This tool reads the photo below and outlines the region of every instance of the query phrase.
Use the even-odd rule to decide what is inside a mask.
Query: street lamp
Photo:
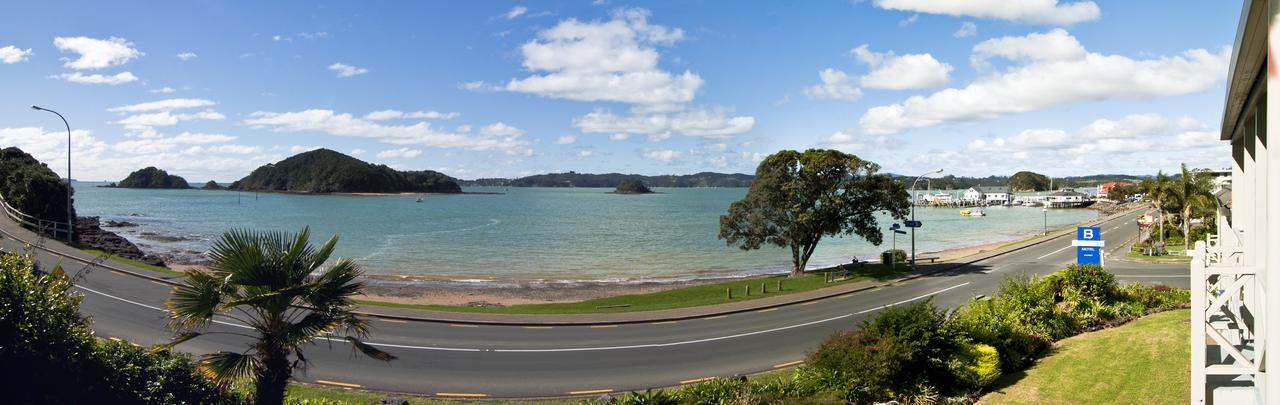
[[[943,169],[939,169],[922,174],[915,179],[912,184],[911,189],[912,200],[911,205],[911,220],[914,225],[919,225],[915,223],[914,210],[917,203],[915,196],[915,187],[920,179],[932,174],[942,173]],[[914,273],[916,269],[915,240],[915,229],[919,226],[911,226],[911,269]]]
[[[64,123],[66,127],[68,139],[67,158],[67,180],[66,184],[67,188],[67,200],[66,204],[67,214],[67,237],[68,243],[72,243],[73,239],[75,219],[72,215],[72,186],[71,181],[72,177],[71,172],[71,130],[67,121],[61,114],[53,110],[34,105],[30,106],[33,110],[46,111],[57,115]]]
[[[1043,235],[1047,235],[1047,215],[1048,209],[1046,208],[1042,208],[1042,212],[1044,217],[1044,231]]]

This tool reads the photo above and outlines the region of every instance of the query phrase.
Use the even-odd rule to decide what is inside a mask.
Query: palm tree
[[[264,232],[236,229],[226,232],[208,253],[213,262],[207,271],[187,271],[180,286],[174,289],[166,303],[170,313],[170,326],[177,335],[166,347],[171,347],[201,335],[217,333],[241,335],[253,340],[243,352],[218,352],[204,355],[198,365],[202,373],[220,383],[247,380],[255,383],[254,399],[257,404],[281,404],[284,399],[285,388],[295,369],[305,369],[307,361],[302,352],[302,346],[317,339],[344,340],[352,345],[353,349],[375,359],[389,361],[396,357],[361,342],[370,332],[368,321],[355,316],[353,297],[361,292],[364,284],[355,280],[363,272],[351,259],[341,259],[318,274],[313,274],[328,260],[339,238],[335,235],[317,249],[309,244],[309,228],[304,228],[300,233]],[[215,319],[215,315],[249,326],[253,333],[205,332],[205,328]]]
[[[1167,195],[1173,204],[1180,208],[1180,216],[1183,229],[1184,249],[1189,249],[1190,243],[1190,223],[1193,212],[1215,204],[1212,193],[1215,185],[1212,178],[1199,171],[1189,170],[1184,162],[1181,167],[1181,176],[1170,185]]]
[[[1160,228],[1159,232],[1161,245],[1164,245],[1164,227],[1165,219],[1164,214],[1166,210],[1165,202],[1168,200],[1170,189],[1173,183],[1170,177],[1159,170],[1155,179],[1145,179],[1140,183],[1140,187],[1147,196],[1153,200],[1158,211]]]

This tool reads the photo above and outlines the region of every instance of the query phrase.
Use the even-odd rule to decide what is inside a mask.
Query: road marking
[[[651,324],[655,325],[668,324],[672,324],[679,323],[676,321],[664,321],[660,322],[652,322]]]
[[[343,387],[350,388],[362,388],[362,385],[324,380],[316,380],[316,383]]]
[[[759,310],[758,310],[754,312],[761,313],[776,311],[778,308],[774,307],[776,308],[771,308]]]
[[[451,324],[449,325],[453,327],[468,328],[476,328],[480,327],[478,325],[462,324]]]
[[[1116,277],[1121,277],[1142,278],[1189,278],[1189,275],[1116,275]]]
[[[397,323],[407,324],[408,322],[409,321],[395,319],[383,318],[374,318],[384,322]]]
[[[593,390],[571,391],[567,393],[570,395],[578,395],[593,394],[606,393],[613,392],[613,389],[597,389]]]
[[[705,377],[687,380],[681,381],[680,380],[679,384],[687,384],[701,382],[711,380],[718,378],[719,377],[713,376],[709,376],[711,377]]]
[[[525,326],[522,328],[527,329],[551,329],[554,327],[548,326]]]
[[[618,326],[616,325],[593,325],[589,327],[592,328],[597,329],[608,328],[615,328]]]
[[[795,361],[784,363],[778,364],[771,367],[773,368],[782,368],[800,364],[804,363],[804,360],[799,360]]]
[[[1069,245],[1067,246],[1049,253],[1037,258],[1037,260],[1041,260],[1047,257],[1060,252],[1066,249],[1072,247]]]
[[[970,282],[967,282],[954,286],[928,294],[909,299],[886,305],[865,310],[855,313],[856,314],[862,314],[890,307],[901,304],[910,302],[929,297],[934,295],[970,284]]]
[[[153,280],[149,280],[151,283],[159,285],[165,287],[171,287],[170,285],[156,281]]]
[[[703,320],[709,320],[722,319],[727,317],[727,315],[718,315],[720,316],[715,316],[700,318]]]
[[[488,394],[474,393],[460,393],[440,392],[435,393],[436,396],[451,397],[462,397],[475,398],[488,397]]]
[[[806,302],[798,304],[800,306],[804,306],[816,304],[819,301],[808,301],[810,302]]]

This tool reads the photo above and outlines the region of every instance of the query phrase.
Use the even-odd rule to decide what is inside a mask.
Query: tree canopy
[[[436,171],[398,171],[384,165],[374,165],[332,150],[318,149],[292,156],[275,164],[268,164],[255,169],[252,173],[231,185],[229,189],[251,191],[258,190],[315,193],[387,193],[410,192],[460,193],[462,188],[451,178]]]
[[[1011,176],[1008,181],[1008,185],[1012,191],[1044,191],[1049,189],[1050,185],[1050,179],[1046,176],[1041,174],[1028,171],[1020,171]]]
[[[719,238],[744,250],[757,249],[766,244],[790,248],[792,255],[792,276],[801,275],[820,239],[825,236],[856,235],[876,245],[882,242],[883,236],[875,216],[876,212],[887,212],[895,219],[905,219],[911,202],[904,186],[887,175],[878,174],[879,165],[836,150],[811,149],[804,152],[784,150],[768,156],[757,168],[755,180],[742,200],[732,203],[726,215],[721,216]]]
[[[54,172],[45,165],[30,155],[15,147],[10,147],[0,150],[0,193],[9,204],[19,211],[43,220],[59,222],[67,222],[67,191],[68,185]],[[75,215],[74,206],[71,215]]]
[[[187,181],[182,177],[175,175],[170,175],[164,170],[153,167],[146,167],[130,174],[123,180],[117,183],[117,187],[124,188],[141,188],[164,189],[185,189],[190,187]]]

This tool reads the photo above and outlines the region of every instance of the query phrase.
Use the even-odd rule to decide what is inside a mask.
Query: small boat
[[[960,211],[960,216],[973,217],[981,217],[987,215],[981,210],[970,210],[966,209]]]
[[[421,196],[417,198],[416,202],[418,203],[422,203],[423,201],[423,196],[422,198]]]

